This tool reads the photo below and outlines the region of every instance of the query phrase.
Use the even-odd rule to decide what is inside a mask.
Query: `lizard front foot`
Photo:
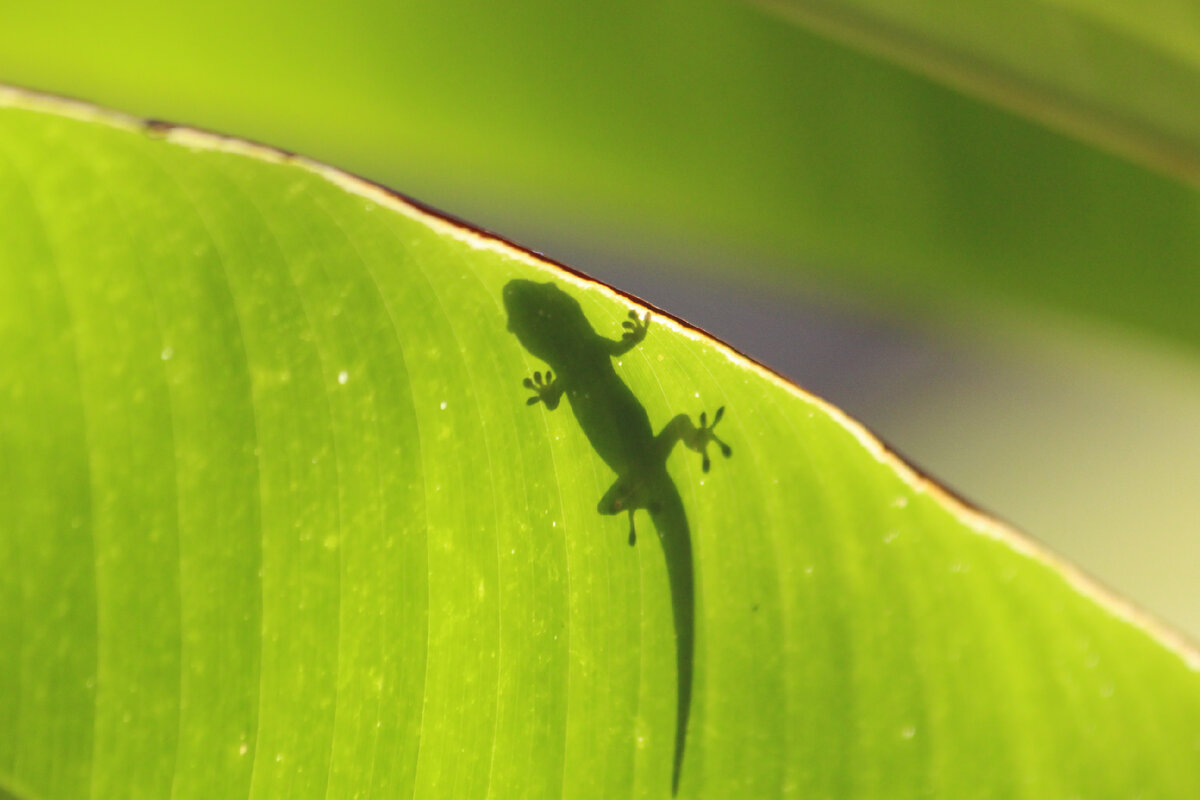
[[[544,403],[548,410],[552,410],[556,408],[563,392],[559,385],[554,379],[552,372],[548,371],[545,374],[545,383],[541,372],[535,372],[532,379],[527,376],[523,381],[523,385],[528,389],[535,392],[535,395],[527,399],[527,405],[533,405],[539,402]]]
[[[638,344],[646,338],[650,317],[649,312],[640,318],[636,311],[631,310],[628,315],[629,319],[623,322],[622,326],[625,330],[622,336],[622,341],[626,344],[632,346]]]

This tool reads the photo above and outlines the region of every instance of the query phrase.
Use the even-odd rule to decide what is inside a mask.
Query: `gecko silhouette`
[[[591,327],[578,302],[552,283],[513,280],[504,286],[503,297],[509,328],[528,352],[550,366],[544,377],[539,371],[522,383],[535,394],[526,401],[530,406],[541,402],[549,411],[557,407],[564,393],[580,426],[595,451],[618,476],[596,508],[601,515],[629,514],[629,545],[636,544],[635,511],[648,510],[662,545],[668,573],[676,638],[677,706],[672,792],[678,792],[690,712],[694,651],[694,579],[690,531],[680,495],[666,468],[666,460],[678,442],[701,454],[703,471],[709,471],[708,443],[716,443],[725,457],[731,456],[731,448],[712,433],[725,409],[716,410],[711,426],[701,412],[699,428],[684,413],[676,416],[655,436],[646,410],[613,368],[612,359],[629,351],[645,338],[650,320],[631,310],[620,341],[603,338]]]

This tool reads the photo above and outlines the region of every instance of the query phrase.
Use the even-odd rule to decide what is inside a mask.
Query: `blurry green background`
[[[1144,18],[1125,19],[1100,0],[1022,3],[1022,26],[965,25],[1005,15],[1003,3],[974,0],[906,20],[917,27],[901,30],[870,2],[753,4],[707,0],[570,4],[558,2],[212,2],[193,6],[135,1],[22,3],[0,0],[0,82],[68,95],[130,112],[268,142],[357,172],[632,292],[710,331],[856,416],[927,472],[1048,544],[1194,637],[1200,635],[1200,492],[1200,199],[1189,164],[1192,105],[1172,117],[1178,98],[1189,99],[1200,59],[1200,20],[1167,0],[1146,3]],[[810,14],[808,6],[853,10],[850,16]]]

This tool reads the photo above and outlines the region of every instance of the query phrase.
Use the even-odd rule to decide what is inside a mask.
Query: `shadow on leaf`
[[[620,340],[604,338],[593,329],[576,300],[551,283],[512,280],[504,287],[503,298],[510,329],[530,354],[546,363],[550,369],[525,378],[522,385],[534,394],[525,401],[530,405],[542,404],[549,410],[555,409],[565,394],[577,422],[595,451],[616,474],[616,479],[596,507],[601,515],[629,514],[629,545],[636,544],[635,511],[648,510],[661,543],[669,576],[676,641],[677,705],[672,791],[677,793],[682,769],[692,692],[695,627],[694,571],[689,526],[680,496],[666,469],[666,460],[678,442],[701,454],[704,472],[710,469],[708,446],[714,443],[725,457],[731,456],[731,448],[717,437],[713,430],[723,417],[724,407],[718,409],[709,424],[705,413],[700,414],[698,427],[685,413],[676,416],[655,436],[645,408],[616,372],[610,359],[628,352],[646,337],[650,319],[630,312]]]

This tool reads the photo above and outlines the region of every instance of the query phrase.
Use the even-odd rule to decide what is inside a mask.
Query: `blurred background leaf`
[[[4,0],[0,33],[0,80],[73,95],[147,116],[167,118],[279,144],[371,177],[561,259],[684,315],[847,409],[934,473],[1047,541],[1177,624],[1200,633],[1200,600],[1192,590],[1200,504],[1190,478],[1200,470],[1198,192],[1137,148],[1042,117],[1027,118],[939,70],[854,38],[753,5],[713,0],[585,5],[531,2],[500,8],[473,2],[216,2],[179,8],[128,0],[21,5]],[[1134,14],[1104,3],[967,4],[939,13],[861,2],[833,5],[880,28],[906,24],[929,45],[978,57],[996,69],[1022,67],[1068,110],[1081,103],[1182,153],[1193,139],[1190,26],[1162,2]]]
[[[1135,5],[1114,0],[1021,0],[1005,3],[982,1],[938,5],[907,0],[755,0],[761,6],[853,46],[876,53],[921,74],[1118,153],[1195,185],[1200,179],[1200,111],[1194,102],[1200,89],[1200,11],[1191,4],[1168,0],[1150,0]]]

